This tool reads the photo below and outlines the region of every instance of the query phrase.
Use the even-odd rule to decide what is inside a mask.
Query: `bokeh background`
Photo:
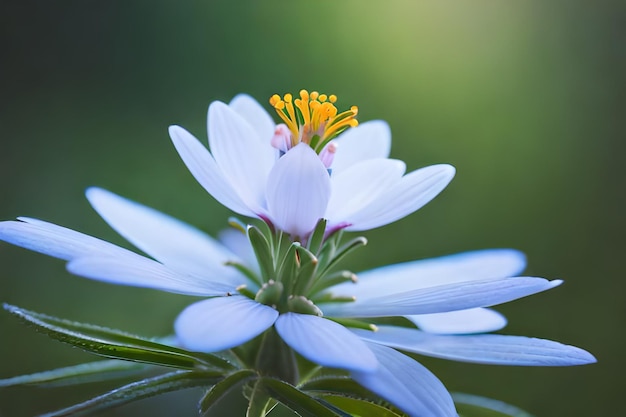
[[[588,349],[598,357],[597,365],[569,368],[512,368],[455,363],[426,358],[422,361],[451,389],[497,398],[542,416],[615,416],[623,406],[625,279],[624,110],[626,62],[626,17],[622,1],[491,1],[451,2],[395,0],[381,1],[134,1],[3,1],[0,5],[0,219],[12,219],[21,214],[44,219],[126,245],[88,206],[82,191],[91,184],[101,186],[185,220],[213,234],[222,229],[229,213],[201,189],[183,165],[168,138],[167,125],[179,124],[205,139],[206,108],[211,100],[227,101],[239,92],[247,92],[265,104],[270,95],[307,88],[338,94],[340,106],[359,105],[359,120],[382,119],[389,121],[393,134],[392,156],[406,161],[409,169],[443,161],[457,166],[457,177],[444,193],[420,211],[389,226],[366,233],[371,244],[350,260],[352,269],[359,270],[383,264],[483,248],[512,247],[524,251],[529,259],[527,274],[567,280],[559,289],[497,307],[510,319],[504,333],[550,338]],[[147,335],[167,335],[178,312],[193,300],[188,297],[99,283],[69,275],[60,261],[0,243],[0,300],[38,311]],[[5,313],[0,313],[0,378],[83,362],[95,358],[33,332]],[[0,390],[0,416],[28,416],[68,405],[109,389],[116,384],[87,384],[78,388],[21,388]],[[198,392],[193,390],[144,401],[106,413],[110,416],[193,416]]]

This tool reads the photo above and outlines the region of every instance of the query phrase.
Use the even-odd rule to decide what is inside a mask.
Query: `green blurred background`
[[[340,106],[359,105],[361,121],[382,118],[390,123],[393,134],[392,156],[405,160],[410,170],[440,161],[456,165],[457,177],[442,195],[417,213],[384,228],[365,233],[371,244],[351,260],[354,271],[393,262],[483,248],[514,247],[529,255],[528,275],[566,279],[565,285],[553,291],[497,307],[510,319],[504,333],[550,338],[588,349],[598,357],[599,364],[572,368],[511,368],[456,363],[426,358],[422,361],[451,389],[487,396],[510,402],[540,416],[605,416],[618,414],[623,402],[624,341],[624,208],[624,76],[626,68],[626,17],[622,1],[475,1],[467,2],[407,1],[150,1],[3,1],[0,5],[0,219],[11,219],[19,215],[41,218],[126,245],[90,208],[82,193],[87,186],[99,185],[183,219],[213,234],[223,228],[229,213],[202,190],[179,159],[167,135],[168,124],[181,124],[205,140],[206,109],[211,100],[227,101],[240,91],[249,93],[265,104],[270,95],[307,88],[338,94]],[[113,286],[69,275],[60,261],[0,243],[0,300],[35,310],[148,335],[168,335],[175,316],[192,298],[133,288]],[[0,315],[0,378],[92,360],[92,356],[41,336],[4,313]],[[0,416],[27,416],[72,404],[116,385],[94,384],[81,387],[7,389],[0,391]],[[143,401],[111,412],[107,416],[193,416],[198,390]]]

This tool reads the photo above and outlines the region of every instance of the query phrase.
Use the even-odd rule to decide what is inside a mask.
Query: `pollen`
[[[282,98],[276,93],[268,100],[289,130],[291,138],[290,148],[301,142],[307,143],[319,154],[331,140],[348,128],[358,126],[357,116],[358,108],[354,105],[348,110],[339,113],[336,106],[337,96],[333,94],[327,95],[314,91],[310,93],[306,90],[300,90],[298,99],[287,93]]]

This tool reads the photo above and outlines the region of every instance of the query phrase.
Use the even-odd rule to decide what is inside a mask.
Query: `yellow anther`
[[[355,105],[340,114],[334,104],[337,100],[336,95],[321,94],[316,91],[309,92],[303,89],[299,91],[299,98],[294,99],[292,94],[286,93],[282,98],[276,94],[272,95],[269,101],[288,128],[291,134],[291,147],[301,142],[307,143],[318,153],[335,137],[347,128],[357,126],[358,122],[355,118],[359,110]]]

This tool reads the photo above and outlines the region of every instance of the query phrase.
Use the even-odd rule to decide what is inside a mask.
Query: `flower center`
[[[321,156],[323,152],[335,153],[334,144],[331,150],[327,148],[331,140],[348,128],[357,126],[359,122],[355,119],[358,112],[357,106],[352,106],[349,110],[339,113],[334,104],[338,98],[334,95],[319,94],[316,90],[310,93],[306,90],[300,90],[300,97],[294,100],[291,94],[285,94],[282,98],[276,94],[271,97],[269,101],[285,124],[277,127],[272,145],[285,152],[301,142],[308,144]]]

